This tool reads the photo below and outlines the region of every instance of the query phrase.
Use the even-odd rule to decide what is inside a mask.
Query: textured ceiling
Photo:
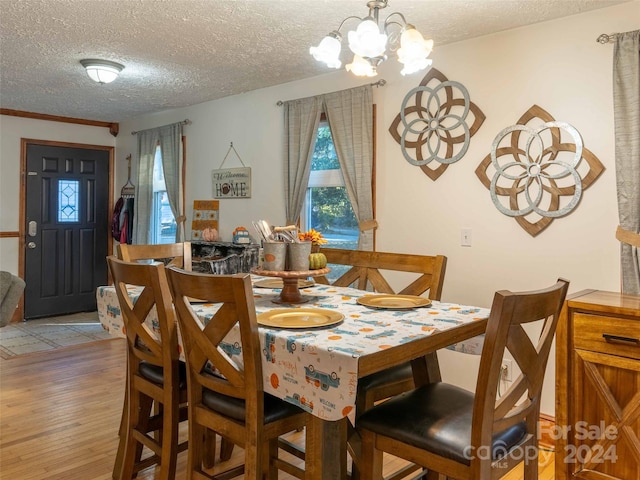
[[[364,0],[0,0],[0,107],[9,109],[113,122],[119,122],[142,114],[195,104],[235,94],[327,73],[327,69],[316,63],[308,52],[309,46],[317,44],[326,33],[337,28],[341,20],[350,15],[364,16],[368,12]],[[381,13],[381,19],[393,11],[399,11],[427,37],[433,38],[436,46],[621,3],[627,0],[390,0],[389,8]],[[89,80],[79,62],[83,58],[96,58],[115,61],[126,66],[119,78],[109,85],[98,85]]]

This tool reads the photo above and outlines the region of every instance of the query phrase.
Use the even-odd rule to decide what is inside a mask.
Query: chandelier
[[[347,21],[353,19],[359,20],[356,30],[348,31],[349,48],[354,55],[352,63],[345,65],[346,70],[357,76],[365,76],[372,77],[377,75],[377,66],[387,58],[386,52],[387,46],[393,51],[397,51],[398,61],[403,64],[402,75],[408,75],[424,69],[431,65],[432,60],[427,58],[432,51],[433,40],[425,40],[412,24],[408,23],[402,13],[396,12],[391,13],[381,25],[379,19],[379,11],[388,6],[388,0],[372,0],[366,3],[370,13],[365,17],[350,16],[344,19],[338,28],[324,37],[318,46],[310,48],[310,54],[317,60],[324,63],[331,68],[339,69],[342,65],[340,59],[342,36],[339,31]]]

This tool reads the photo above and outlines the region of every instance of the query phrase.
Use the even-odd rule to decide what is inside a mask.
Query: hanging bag
[[[121,236],[121,226],[120,217],[122,209],[124,205],[124,200],[121,196],[116,203],[114,209],[112,217],[111,226],[111,232],[114,239],[120,242]]]

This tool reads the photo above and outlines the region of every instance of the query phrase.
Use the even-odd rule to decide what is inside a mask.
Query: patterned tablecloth
[[[357,298],[370,293],[355,289],[317,284],[304,290],[303,294],[312,298],[309,302],[288,308],[307,308],[314,307],[341,311],[345,318],[342,323],[331,328],[302,331],[259,327],[260,339],[263,350],[263,376],[265,391],[295,404],[325,420],[339,420],[347,415],[353,422],[358,375],[358,357],[430,335],[436,330],[446,330],[462,323],[488,318],[489,309],[433,301],[431,306],[407,310],[370,309],[356,303]],[[113,335],[124,337],[123,325],[118,300],[113,286],[104,286],[97,289],[98,314],[103,327]],[[258,314],[284,306],[270,301],[280,290],[254,287],[256,310]],[[234,330],[226,337],[223,345],[224,351],[241,365],[241,348],[239,330]],[[482,347],[482,337],[477,337],[451,347],[452,349],[469,353],[479,353]],[[205,322],[212,317],[217,308],[215,304],[195,304],[194,309]],[[136,298],[140,290],[131,287],[131,297]],[[148,318],[149,324],[157,323],[157,318]]]

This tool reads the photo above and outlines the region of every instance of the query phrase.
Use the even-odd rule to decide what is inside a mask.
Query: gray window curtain
[[[358,248],[364,250],[373,250],[373,231],[376,225],[373,215],[373,207],[371,186],[373,157],[373,106],[371,85],[365,86],[313,97],[285,102],[285,182],[287,223],[297,223],[303,203],[310,175],[311,161],[321,114],[325,111],[340,164],[347,192],[360,227]]]
[[[181,157],[182,145],[182,130],[183,122],[178,123],[159,128],[160,132],[159,142],[162,156],[163,169],[167,194],[171,209],[177,224],[176,233],[176,242],[183,241],[185,233],[184,231],[186,218],[183,214],[184,209],[182,203],[182,184],[181,179],[182,161]]]
[[[640,41],[640,30],[618,34],[615,39],[613,68],[614,82],[615,155],[616,161],[617,193],[620,225],[616,236],[621,240],[621,262],[622,292],[626,294],[640,294]]]
[[[371,84],[366,86],[332,93],[324,95],[324,107],[337,155],[343,175],[347,192],[357,219],[359,223],[360,232],[358,244],[358,249],[368,251],[373,250],[373,232],[377,225],[373,217],[372,191],[371,187],[373,163],[373,112],[372,89]]]
[[[153,202],[153,170],[156,147],[160,145],[166,187],[170,206],[177,223],[176,236],[176,241],[181,241],[184,237],[184,228],[185,218],[182,214],[181,198],[182,198],[180,175],[181,169],[181,157],[182,122],[152,129],[137,132],[138,150],[138,156],[137,187],[135,209],[135,225],[134,236],[136,244],[149,244],[151,237],[151,218]]]
[[[294,224],[298,222],[310,175],[311,161],[322,111],[322,97],[310,97],[303,99],[293,100],[284,103],[285,133],[285,171],[284,175],[285,185],[285,212],[288,224]]]

